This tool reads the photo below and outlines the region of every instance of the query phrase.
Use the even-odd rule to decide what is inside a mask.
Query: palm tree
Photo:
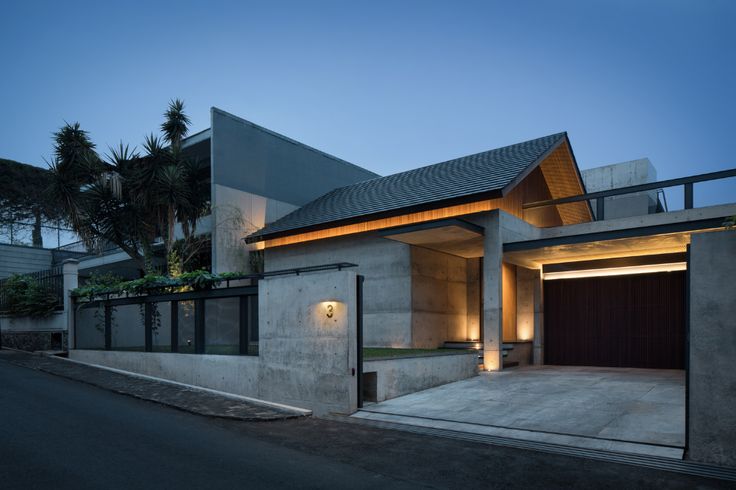
[[[175,230],[177,221],[182,227],[185,245],[191,246],[200,240],[196,235],[196,222],[207,209],[209,189],[203,189],[202,166],[186,157],[182,151],[181,144],[188,131],[189,119],[184,112],[183,101],[171,100],[162,125],[163,139],[170,144],[166,147],[157,136],[151,135],[145,138],[142,155],[122,143],[103,157],[97,154],[87,132],[81,129],[79,123],[67,124],[54,134],[55,154],[52,169],[54,177],[52,191],[73,228],[88,245],[94,246],[106,241],[117,245],[135,260],[143,271],[150,271],[153,254],[153,244],[159,235],[163,240],[169,262],[175,261],[173,251],[176,243]],[[185,270],[186,264],[179,259],[178,270]]]

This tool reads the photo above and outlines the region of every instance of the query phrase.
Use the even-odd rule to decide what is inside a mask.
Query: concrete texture
[[[261,196],[218,183],[212,185],[212,196],[213,208],[211,217],[214,224],[213,231],[214,239],[212,243],[212,262],[213,272],[243,272],[248,273],[255,272],[250,269],[249,252],[256,249],[255,244],[245,245],[242,238],[296,209],[296,205],[274,199]]]
[[[452,353],[445,355],[438,355],[385,359],[372,359],[363,361],[363,373],[376,373],[377,380],[376,401],[380,402],[407,394],[424,390],[436,386],[468,378],[477,374],[478,356],[476,352],[470,353]]]
[[[178,384],[140,377],[117,372],[59,358],[4,350],[0,354],[0,360],[24,367],[39,370],[47,373],[82,382],[117,393],[157,403],[200,415],[238,420],[259,421],[280,420],[308,415],[308,412],[296,410],[196,389]]]
[[[411,250],[411,282],[412,348],[437,348],[442,346],[445,341],[467,341],[467,276],[466,259],[453,255],[413,246]]]
[[[587,192],[595,192],[653,182],[657,181],[656,170],[647,157],[646,158],[582,170],[581,173]],[[645,215],[656,211],[657,198],[656,191],[647,191],[626,195],[609,197],[605,199],[605,218],[609,219]],[[592,212],[596,213],[596,208],[594,204]]]
[[[533,343],[530,339],[526,341],[504,342],[504,345],[509,345],[513,346],[513,349],[507,350],[507,356],[503,358],[503,363],[518,363],[519,368],[533,363]]]
[[[412,347],[412,317],[411,313],[412,291],[411,247],[406,244],[377,237],[355,236],[348,236],[339,238],[320,240],[299,244],[265,249],[265,263],[266,271],[279,270],[330,263],[349,262],[359,265],[354,270],[365,277],[363,294],[364,322],[364,347],[383,347],[406,348]]]
[[[484,361],[485,370],[497,371],[502,369],[503,318],[502,297],[503,292],[502,283],[502,260],[503,256],[501,222],[500,212],[496,210],[486,216],[482,278],[483,335]]]
[[[376,413],[512,429],[515,438],[525,438],[524,434],[535,432],[609,441],[622,441],[679,448],[680,455],[685,442],[685,375],[683,371],[669,370],[623,369],[580,367],[529,367],[508,370],[498,373],[484,373],[478,376],[366,407],[364,410]]]
[[[309,409],[317,415],[333,412],[350,414],[357,406],[357,358],[356,275],[354,271],[333,271],[298,275],[269,277],[259,282],[259,356],[204,355],[88,350],[72,350],[69,355],[72,359],[231,393]],[[334,317],[328,318],[325,313],[325,304],[328,300],[334,307]]]
[[[736,356],[736,332],[734,328],[736,315],[736,291],[734,287],[736,279],[736,231],[693,234],[690,252],[689,400],[689,459],[736,468],[736,372],[733,367]]]

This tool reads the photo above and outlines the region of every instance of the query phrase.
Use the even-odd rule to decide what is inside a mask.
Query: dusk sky
[[[66,121],[79,121],[103,151],[122,140],[139,146],[145,134],[158,129],[169,98],[184,98],[196,132],[209,126],[209,107],[215,106],[384,175],[564,130],[568,132],[581,169],[649,156],[662,179],[736,167],[731,148],[736,127],[736,2],[730,0],[441,2],[418,1],[366,2],[157,2],[24,2],[4,1],[0,25],[0,53],[3,64],[0,95],[0,156],[42,166],[51,155],[51,133]],[[736,182],[732,179],[702,192],[696,185],[696,205],[733,199]]]

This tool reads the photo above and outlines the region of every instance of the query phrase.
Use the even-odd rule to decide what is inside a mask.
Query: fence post
[[[71,291],[78,287],[78,277],[79,261],[75,259],[67,259],[62,262],[63,288],[63,302],[64,314],[66,317],[67,341],[67,350],[74,349],[75,347],[74,305],[71,296]]]

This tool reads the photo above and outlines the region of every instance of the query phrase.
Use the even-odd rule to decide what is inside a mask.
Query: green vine
[[[218,286],[224,281],[243,277],[243,273],[235,273],[231,272],[218,274],[214,274],[204,270],[199,270],[172,277],[154,274],[147,274],[143,278],[127,281],[115,280],[108,277],[103,280],[88,280],[84,286],[72,290],[72,296],[91,300],[96,297],[108,295],[120,295],[124,294],[133,295],[152,294],[166,292],[178,292],[196,290],[207,290]]]

